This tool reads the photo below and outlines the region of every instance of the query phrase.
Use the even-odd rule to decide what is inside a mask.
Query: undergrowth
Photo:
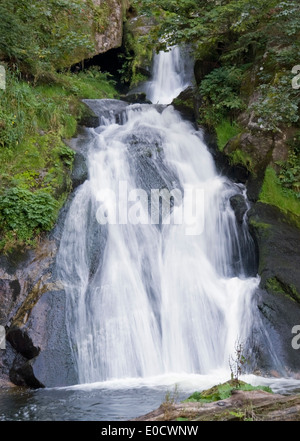
[[[71,174],[74,152],[63,142],[76,134],[78,121],[86,113],[86,106],[81,102],[81,98],[116,98],[117,94],[114,84],[109,75],[94,68],[77,74],[68,72],[56,73],[50,81],[36,84],[24,80],[17,70],[13,71],[6,68],[6,90],[0,90],[0,252],[8,252],[18,245],[34,246],[38,236],[53,227],[59,210],[65,201],[71,187]]]

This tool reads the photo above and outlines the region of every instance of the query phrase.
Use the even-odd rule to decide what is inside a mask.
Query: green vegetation
[[[278,134],[284,138],[288,127],[300,130],[300,92],[292,87],[292,80],[295,75],[292,71],[293,67],[299,65],[300,41],[300,5],[298,1],[266,0],[209,0],[144,0],[134,2],[136,8],[147,17],[154,17],[156,24],[152,31],[153,44],[160,39],[156,47],[160,49],[175,44],[187,44],[191,47],[198,66],[196,72],[197,85],[201,100],[199,124],[216,128],[219,149],[223,150],[229,139],[241,133],[253,130],[270,138]],[[290,143],[290,153],[288,161],[277,163],[278,179],[271,171],[267,171],[261,199],[293,213],[299,215],[299,207],[295,197],[299,198],[300,181],[299,174],[299,152],[300,138],[298,133]],[[251,155],[246,155],[238,146],[230,157],[232,164],[244,164],[252,174],[253,170]]]
[[[215,126],[215,130],[217,135],[217,139],[218,147],[220,151],[224,151],[223,150],[229,140],[238,135],[241,131],[242,130],[236,122],[231,123],[228,119],[223,119],[219,124]]]
[[[71,188],[71,173],[74,153],[63,141],[75,135],[78,121],[88,111],[80,99],[85,98],[115,98],[117,94],[114,83],[108,75],[95,68],[72,74],[69,69],[72,64],[82,60],[94,52],[94,34],[96,30],[104,30],[108,23],[109,11],[105,8],[98,9],[92,1],[74,0],[25,0],[21,2],[10,0],[0,4],[1,21],[0,60],[6,71],[6,90],[0,90],[0,251],[8,252],[18,245],[34,246],[39,235],[53,227],[57,215]]]
[[[125,84],[129,84],[131,88],[136,86],[143,81],[147,79],[139,69],[142,67],[144,68],[151,64],[153,53],[153,44],[151,39],[149,35],[136,35],[132,31],[128,30],[128,26],[125,25],[125,53],[120,56],[122,60],[122,67],[119,72],[121,74],[122,82]]]
[[[190,397],[185,400],[185,402],[195,402],[208,403],[216,401],[223,400],[230,397],[233,391],[238,390],[246,391],[259,390],[263,390],[272,393],[272,391],[269,387],[265,386],[253,386],[249,384],[242,381],[230,380],[225,383],[214,386],[207,390],[200,392],[194,392]]]
[[[282,187],[274,169],[272,167],[268,167],[266,170],[265,176],[259,199],[262,202],[279,207],[283,212],[289,215],[292,215],[291,219],[293,219],[300,227],[300,203],[295,194],[291,189],[285,188]]]
[[[245,106],[239,95],[242,79],[242,70],[238,68],[230,66],[226,66],[215,69],[203,79],[199,87],[200,93],[202,97],[201,116],[201,120],[208,125],[215,125],[221,122],[224,118],[229,117],[234,118],[239,110],[240,112]]]
[[[283,294],[287,296],[294,301],[300,303],[300,295],[297,290],[297,288],[293,285],[291,285],[285,284],[275,277],[271,277],[273,278],[269,278],[266,282],[266,287],[269,291],[274,293]]]
[[[230,156],[230,160],[231,164],[242,164],[250,171],[254,170],[253,169],[253,161],[251,155],[246,153],[243,151],[239,149],[238,149],[231,153]]]
[[[74,0],[21,0],[6,0],[0,4],[0,14],[1,18],[0,27],[0,59],[9,63],[10,67],[17,66],[20,71],[29,78],[40,79],[50,78],[59,69],[67,67],[88,57],[95,49],[94,33],[90,29],[103,28],[108,25],[106,15],[110,12],[102,9],[100,14],[98,14],[92,1]]]
[[[294,137],[289,142],[290,146],[290,150],[289,155],[287,161],[281,161],[276,164],[280,166],[280,172],[278,176],[280,182],[283,187],[291,190],[295,193],[296,197],[300,200],[300,131],[297,131]]]
[[[20,74],[13,73],[7,68],[7,88],[0,91],[0,220],[1,224],[0,239],[0,250],[8,251],[17,245],[35,245],[35,239],[39,234],[52,228],[58,213],[71,188],[70,176],[74,154],[65,144],[63,140],[71,137],[76,133],[77,123],[86,110],[85,106],[79,99],[84,98],[113,98],[117,95],[113,82],[108,75],[94,68],[77,74],[68,73],[56,73],[51,83],[34,85],[23,80]]]
[[[248,79],[254,78],[257,100],[250,106],[261,127],[268,131],[280,131],[283,125],[299,124],[300,94],[291,87],[292,68],[299,63],[300,6],[298,1],[264,0],[228,0],[224,1],[188,0],[145,0],[133,2],[144,15],[156,17],[157,25],[152,32],[154,42],[161,36],[160,48],[169,45],[186,43],[193,47],[195,59],[210,63],[209,72],[202,72],[198,89],[202,95],[204,104],[201,117],[206,124],[217,124],[225,116],[233,117],[248,106],[249,94],[246,83],[254,83]]]

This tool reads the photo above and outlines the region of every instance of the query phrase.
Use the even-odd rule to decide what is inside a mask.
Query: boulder
[[[68,339],[65,324],[65,294],[59,282],[55,278],[54,266],[57,249],[57,244],[55,240],[44,239],[35,250],[26,250],[20,253],[16,252],[7,256],[1,256],[0,260],[1,300],[0,311],[1,323],[6,329],[6,349],[0,351],[0,375],[3,380],[10,380],[15,384],[32,388],[37,388],[45,386],[58,386],[76,383],[76,377],[72,361],[71,350]],[[57,227],[52,234],[54,235],[61,230]],[[63,222],[63,215],[58,222]]]
[[[171,105],[178,111],[182,114],[183,118],[187,119],[193,122],[196,122],[199,116],[200,97],[196,90],[193,86],[189,86],[183,91],[172,101]]]
[[[152,104],[151,101],[148,100],[146,96],[146,93],[142,92],[138,92],[140,93],[130,93],[126,95],[121,97],[123,101],[124,101],[131,104],[139,103],[142,104]]]

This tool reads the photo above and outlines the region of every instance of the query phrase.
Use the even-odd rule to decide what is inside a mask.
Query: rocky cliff
[[[94,7],[93,7],[95,15],[99,14],[98,27],[97,24],[94,30],[95,42],[95,52],[91,56],[106,52],[111,49],[120,47],[122,45],[123,33],[123,24],[126,12],[129,6],[129,0],[92,0]],[[99,15],[101,10],[101,16]]]

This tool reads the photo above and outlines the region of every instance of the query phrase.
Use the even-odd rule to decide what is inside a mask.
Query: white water
[[[67,216],[58,257],[58,271],[66,289],[69,334],[80,383],[177,374],[207,374],[218,369],[228,370],[228,357],[233,354],[237,337],[246,342],[251,331],[254,293],[259,281],[257,277],[247,277],[245,263],[249,254],[253,253],[253,245],[245,224],[239,226],[230,204],[230,196],[243,193],[244,189],[218,174],[212,158],[200,136],[189,123],[183,121],[173,107],[166,107],[161,113],[153,106],[134,105],[127,107],[123,125],[117,124],[114,118],[104,120],[101,127],[91,131],[92,138],[88,147],[89,178],[77,191]],[[190,188],[203,189],[204,199],[196,214],[205,222],[200,235],[186,235],[188,224],[152,226],[150,222],[135,225],[122,219],[114,225],[109,224],[100,227],[95,218],[103,189],[112,189],[120,199],[120,183],[127,182],[128,190],[139,188],[144,184],[147,189],[161,188],[163,181],[186,192]],[[157,62],[159,75],[170,79],[170,84],[177,84],[173,52],[158,56]],[[164,80],[156,84],[155,93],[169,103],[173,98],[175,85],[166,90]],[[139,217],[146,219],[149,213],[135,201],[131,201],[128,208],[141,209]],[[113,197],[106,200],[107,213],[113,215],[115,208]]]
[[[153,80],[147,83],[146,88],[147,98],[154,104],[170,104],[185,88],[189,86],[189,81],[186,74],[183,60],[181,56],[179,47],[169,48],[169,52],[160,51],[158,56],[154,57],[153,74]]]

